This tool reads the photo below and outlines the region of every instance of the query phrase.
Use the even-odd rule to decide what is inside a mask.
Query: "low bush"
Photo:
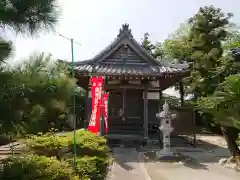
[[[76,142],[77,152],[77,173],[81,179],[88,179],[101,180],[105,179],[107,172],[109,162],[108,149],[107,143],[105,139],[87,131],[83,130],[78,130],[76,133],[76,138],[77,144]],[[48,133],[28,136],[26,140],[26,151],[29,151],[40,156],[55,157],[59,160],[63,160],[69,164],[73,164],[72,160],[73,158],[73,145],[74,147],[73,133],[68,133],[61,135],[57,135],[52,132]]]
[[[62,150],[68,148],[68,139],[65,137],[56,135],[52,132],[49,133],[43,134],[39,133],[38,135],[32,135],[28,136],[25,142],[26,144],[26,151],[29,152],[29,151],[37,154],[38,155],[43,155],[49,157],[57,157],[57,159],[62,159],[60,158],[64,155]]]
[[[76,163],[76,171],[79,176],[80,177],[93,180],[104,180],[108,172],[106,167],[108,167],[109,161],[106,159],[100,157],[94,156],[93,157],[87,156],[83,156],[85,157],[77,158]]]
[[[31,179],[40,180],[79,180],[79,177],[75,176],[72,167],[70,167],[68,163],[60,161],[59,161],[55,158],[51,157],[51,158],[43,156],[33,155],[25,155],[23,156],[16,156],[12,157],[6,162],[4,162],[4,165],[0,171],[0,179],[9,180],[33,180]]]
[[[76,133],[77,148],[77,152],[78,156],[92,156],[107,157],[108,155],[108,148],[107,143],[105,138],[98,136],[90,132],[83,130],[78,130]],[[73,137],[73,133],[69,134],[67,134],[68,144],[69,142],[69,146],[73,151],[73,144],[74,146]]]
[[[67,153],[68,151],[73,152],[74,140],[73,133],[67,133],[63,135],[57,135],[51,132],[50,133],[34,135],[29,136],[26,140],[27,150],[33,151],[38,154],[40,155],[51,156],[58,156],[59,152],[64,152],[68,149]],[[76,139],[77,155],[80,156],[94,156],[107,157],[108,155],[108,148],[107,143],[105,138],[101,137],[98,136],[90,132],[83,130],[79,130],[77,131],[76,132]]]

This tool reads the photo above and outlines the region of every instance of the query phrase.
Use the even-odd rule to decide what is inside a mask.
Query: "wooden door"
[[[143,134],[143,123],[144,125],[143,116],[143,91],[124,89],[120,89],[113,91],[109,92],[109,133],[122,134],[126,135],[127,134]]]
[[[123,115],[124,111],[123,113],[123,92],[120,88],[119,90],[113,90],[109,92],[109,126],[109,131],[114,130],[112,129],[118,126],[123,126],[125,123],[125,121],[123,121],[124,116]]]
[[[143,91],[139,90],[132,89],[128,89],[126,90],[125,103],[125,108],[124,106],[125,112],[126,124],[128,124],[128,126],[132,126],[143,127],[144,122],[143,119],[143,111],[144,113],[143,104]]]

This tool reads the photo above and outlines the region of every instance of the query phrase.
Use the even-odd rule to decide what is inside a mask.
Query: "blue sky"
[[[60,20],[56,28],[56,33],[41,33],[38,37],[30,38],[22,36],[19,37],[7,36],[12,40],[15,45],[15,51],[12,58],[15,62],[35,52],[44,52],[53,54],[54,57],[62,59],[71,59],[70,42],[57,35],[60,33],[68,37],[72,37],[83,46],[75,45],[75,60],[82,60],[90,58],[93,56],[106,46],[115,38],[122,24],[127,23],[129,24],[135,38],[140,41],[141,38],[145,32],[149,32],[151,40],[154,42],[163,40],[172,32],[179,27],[179,25],[193,15],[202,6],[211,4],[222,9],[226,12],[233,12],[235,16],[233,20],[240,25],[240,13],[239,9],[240,5],[240,0],[156,0],[76,0],[59,0],[58,2],[61,9],[61,15]]]

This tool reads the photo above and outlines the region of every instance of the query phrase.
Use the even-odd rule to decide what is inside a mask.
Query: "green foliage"
[[[43,155],[49,157],[56,156],[54,157],[61,158],[59,157],[63,155],[62,149],[67,148],[69,143],[68,142],[69,139],[64,137],[55,135],[53,132],[49,132],[51,133],[41,134],[43,133],[38,133],[38,135],[30,135],[26,140],[26,148],[27,152],[31,151],[39,155]]]
[[[0,179],[9,180],[30,180],[34,179],[39,180],[76,180],[80,179],[78,177],[74,175],[74,171],[68,163],[62,161],[58,161],[57,159],[53,157],[49,157],[33,155],[26,155],[22,156],[14,156],[10,158],[7,162],[4,162],[4,166],[0,171]]]
[[[153,50],[155,47],[151,42],[149,39],[149,33],[145,33],[143,38],[142,39],[142,43],[141,44],[144,49],[145,49],[151,54]]]
[[[197,104],[197,108],[202,111],[201,120],[205,124],[212,126],[215,126],[211,119],[213,119],[215,123],[219,124],[219,118],[214,118],[215,115],[206,101],[212,101],[211,95],[215,92],[216,88],[224,81],[226,77],[232,74],[236,74],[238,71],[231,56],[227,53],[231,48],[239,45],[239,30],[229,21],[233,14],[225,14],[219,9],[212,6],[200,8],[197,14],[192,17],[187,24],[182,24],[179,29],[170,35],[168,39],[164,41],[163,48],[166,58],[173,59],[185,60],[192,63],[192,67],[190,76],[183,80],[185,90],[185,94],[190,94],[194,95],[193,100],[201,99],[202,104]],[[230,122],[225,122],[227,125],[232,124],[231,119]],[[223,120],[223,116],[221,116],[221,121]],[[227,117],[224,121],[228,121]],[[203,98],[205,102],[203,103]]]
[[[53,28],[57,21],[58,16],[56,0],[5,0],[1,0],[0,5],[0,23],[1,27],[8,27],[13,29],[14,31],[19,32],[27,33],[29,32],[32,34],[38,32],[39,30]]]
[[[67,148],[72,152],[74,143],[73,140],[73,133],[68,133],[64,135],[56,135],[55,133],[51,132],[50,133],[34,135],[29,136],[26,140],[26,144],[28,149],[32,150],[36,153],[42,155],[52,156],[56,156],[56,151]],[[84,155],[93,156],[97,156],[104,157],[108,156],[108,151],[106,139],[105,139],[85,130],[78,130],[77,132],[76,130],[77,141],[80,141],[77,143],[78,155],[79,156],[86,156]]]
[[[0,38],[0,63],[3,62],[4,62],[5,58],[9,57],[10,55],[10,53],[12,49],[12,43],[10,42],[5,41],[4,39]]]
[[[106,176],[108,168],[109,160],[108,149],[106,139],[103,138],[84,130],[79,130],[76,132],[77,146],[77,173],[81,179],[90,179],[103,180]],[[57,135],[53,132],[48,133],[28,136],[26,140],[26,151],[31,152],[38,155],[43,155],[49,157],[57,157],[58,160],[63,160],[69,163],[69,164],[73,164],[72,160],[73,158],[73,133],[67,133],[63,135]]]
[[[238,129],[240,129],[240,76],[238,75],[232,75],[228,77],[227,77],[225,81],[217,87],[216,91],[212,95],[208,97],[204,97],[200,98],[197,102],[197,108],[198,108],[204,112],[211,114],[215,117],[215,121],[226,126],[234,127]]]
[[[108,166],[109,162],[109,161],[103,158],[95,156],[91,157],[87,156],[85,156],[81,158],[77,158],[76,163],[76,169],[78,176],[86,179],[103,180],[107,175],[108,170],[106,167]]]
[[[78,155],[82,156],[86,155],[91,156],[99,156],[105,158],[107,158],[108,154],[108,149],[106,139],[96,135],[90,132],[84,130],[80,130],[76,132],[77,138],[78,143],[77,144]],[[72,145],[72,149],[74,144],[73,139],[73,134],[70,134],[66,137],[68,137],[70,145]]]
[[[5,28],[13,30],[14,32],[27,34],[29,33],[32,35],[37,33],[42,30],[48,30],[53,29],[57,22],[58,18],[58,8],[55,0],[0,0],[0,24],[1,28]],[[12,43],[6,41],[0,37],[0,62],[4,62],[4,61],[10,54],[12,50]]]
[[[174,59],[183,60],[187,61],[190,60],[190,49],[188,43],[188,39],[190,28],[191,26],[188,24],[181,24],[181,26],[173,33],[163,42],[163,50],[166,57],[169,61],[172,61]]]
[[[146,51],[147,49],[147,52],[155,58],[162,57],[164,56],[163,47],[162,49],[162,44],[159,42],[158,42],[154,45],[149,39],[149,33],[145,33],[143,38],[142,39],[141,45]]]
[[[232,49],[238,47],[240,47],[240,32],[239,28],[234,25],[232,27],[228,28],[228,35],[226,40],[222,43],[223,45],[224,50],[227,52]]]
[[[1,86],[0,100],[1,112],[0,119],[2,126],[2,132],[26,133],[46,132],[52,127],[59,129],[66,125],[66,115],[69,111],[72,96],[76,91],[77,87],[74,79],[71,78],[68,71],[68,67],[53,60],[50,55],[46,56],[43,54],[32,56],[31,57],[16,67],[0,72],[0,88]]]
[[[153,49],[152,56],[155,58],[162,58],[166,55],[165,54],[162,43],[161,42],[157,42],[154,46],[156,47]]]
[[[230,62],[229,58],[224,59],[223,54],[223,49],[221,43],[223,41],[227,38],[227,33],[226,28],[229,24],[229,19],[231,18],[231,14],[225,15],[220,9],[210,6],[206,7],[200,8],[198,13],[194,17],[189,20],[192,25],[189,35],[189,45],[191,52],[191,59],[193,62],[193,68],[190,76],[188,80],[190,88],[190,92],[194,94],[196,98],[197,97],[206,96],[213,93],[215,89],[222,80],[226,77],[221,74],[225,73],[226,67],[225,69],[226,63]]]

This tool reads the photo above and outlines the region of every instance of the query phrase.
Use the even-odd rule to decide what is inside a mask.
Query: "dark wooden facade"
[[[156,60],[134,39],[130,30],[127,24],[124,24],[121,29],[116,39],[105,49],[92,59],[84,61],[76,62],[75,67],[76,77],[79,79],[78,84],[86,90],[90,92],[89,79],[92,76],[103,76],[105,79],[104,90],[109,92],[109,138],[127,138],[148,139],[149,135],[152,131],[152,127],[160,122],[156,117],[159,107],[159,100],[161,97],[161,92],[171,86],[180,81],[188,72],[188,64],[184,63],[180,64],[170,64],[163,60]],[[86,116],[87,121],[90,117],[91,109],[91,98],[89,95],[88,100],[88,110]],[[159,97],[149,97],[151,93],[156,93]]]

